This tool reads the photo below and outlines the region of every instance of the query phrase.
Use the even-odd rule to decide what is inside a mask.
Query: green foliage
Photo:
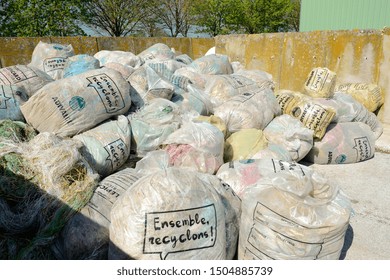
[[[195,24],[199,26],[199,32],[205,32],[212,36],[223,34],[228,34],[232,32],[232,30],[229,25],[229,19],[235,15],[236,11],[233,9],[235,1],[229,0],[196,0],[194,4],[192,11],[195,17]]]
[[[291,11],[292,7],[291,0],[243,0],[235,2],[235,8],[237,11],[236,16],[231,18],[231,22],[236,26],[236,30],[245,33],[254,34],[258,33],[281,32],[288,31],[289,27],[287,16]]]
[[[3,36],[23,37],[46,36],[63,36],[86,35],[77,24],[77,20],[79,17],[81,11],[78,7],[80,6],[82,1],[78,0],[63,1],[59,0],[46,1],[44,0],[5,0],[1,8],[0,18],[3,20],[0,23],[0,35]]]

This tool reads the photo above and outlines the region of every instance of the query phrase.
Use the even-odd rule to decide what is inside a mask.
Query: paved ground
[[[384,153],[379,151],[390,150],[390,127],[387,127],[385,133],[379,143],[375,157],[367,161],[354,164],[332,165],[311,165],[311,167],[325,174],[328,178],[341,187],[344,192],[351,200],[354,211],[354,215],[350,221],[350,226],[347,233],[341,259],[352,260],[390,260],[390,153]]]

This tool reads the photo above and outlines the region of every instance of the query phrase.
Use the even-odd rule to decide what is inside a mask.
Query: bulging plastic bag
[[[288,114],[292,116],[302,122],[304,126],[314,131],[314,138],[321,139],[324,135],[328,126],[332,121],[335,115],[335,111],[330,107],[325,106],[317,102],[317,98],[313,98],[307,97],[299,93],[287,90],[276,91],[277,100],[284,114]]]
[[[283,147],[290,153],[292,160],[297,161],[297,162],[304,158],[313,146],[313,130],[306,128],[300,121],[289,115],[284,114],[273,119],[267,126],[264,130],[264,135],[268,141],[272,143],[277,144]]]
[[[33,51],[31,61],[29,66],[33,66],[47,73],[51,77],[55,80],[61,79],[63,76],[63,70],[68,59],[70,57],[75,55],[73,47],[71,44],[66,45],[55,43],[47,43],[40,41],[36,46]]]
[[[176,70],[171,77],[171,83],[178,87],[182,89],[187,90],[188,85],[192,85],[192,84],[198,88],[203,90],[205,87],[209,75],[202,74],[197,72],[192,68],[188,67],[183,67]]]
[[[33,95],[40,89],[47,84],[55,81],[46,73],[33,66],[21,65],[15,65],[7,67],[3,68],[0,68],[0,85],[15,85],[21,87],[23,87],[29,97]]]
[[[195,59],[190,65],[189,63],[188,67],[192,68],[197,72],[203,74],[220,75],[227,74],[231,74],[233,73],[233,69],[231,64],[227,55],[214,54],[210,54],[210,55],[199,57],[201,58]]]
[[[18,121],[24,121],[24,117],[20,110],[20,106],[28,100],[28,96],[23,87],[21,87],[14,85],[0,85],[0,120],[7,119]]]
[[[137,95],[141,98],[144,103],[149,101],[155,98],[164,98],[169,100],[171,99],[175,89],[174,85],[164,78],[147,64],[145,64],[136,70],[126,79],[130,82],[132,91],[134,91],[137,93],[132,93]]]
[[[91,198],[87,204],[76,214],[68,221],[60,233],[53,246],[58,259],[78,260],[101,259],[108,259],[109,231],[111,208],[118,198],[140,178],[134,169],[126,168],[107,177],[100,181]]]
[[[183,111],[189,111],[193,110],[201,115],[206,116],[212,114],[214,108],[210,100],[208,95],[204,93],[204,91],[192,85],[188,85],[187,90],[182,92],[171,99],[171,101],[175,102],[176,104],[180,105]]]
[[[378,85],[369,83],[341,83],[336,86],[335,92],[342,92],[351,95],[355,99],[365,106],[370,112],[376,111],[384,102],[384,95],[381,88]]]
[[[54,133],[60,136],[72,136],[91,128],[111,117],[126,113],[129,109],[131,104],[130,89],[129,85],[119,72],[107,68],[103,68],[85,72],[81,74],[56,81],[49,84],[42,88],[32,97],[20,107],[23,114],[27,122],[40,132],[45,131]]]
[[[190,122],[184,122],[181,127],[168,136],[162,143],[165,147],[164,148],[168,153],[170,157],[170,164],[173,166],[190,168],[196,171],[205,173],[214,174],[223,163],[224,136],[222,132],[215,126],[207,122],[197,121],[192,121]]]
[[[256,154],[267,147],[268,142],[264,135],[262,130],[251,128],[247,129],[243,129],[233,133],[226,139],[224,147],[224,162],[228,162],[237,160],[241,160],[250,159]]]
[[[336,113],[336,114],[332,122],[338,123],[341,122],[362,122],[369,125],[374,134],[377,140],[383,132],[383,127],[381,123],[375,114],[369,111],[365,106],[348,94],[340,92],[336,92],[332,98],[325,99],[321,98],[316,99],[317,104],[322,104],[333,109]]]
[[[117,50],[101,50],[94,54],[94,57],[99,60],[101,66],[105,66],[107,64],[112,62],[119,63],[123,65],[125,65],[130,66],[134,68],[138,68],[142,63],[142,62],[141,58],[130,52]]]
[[[158,59],[162,60],[167,59],[174,59],[175,57],[175,53],[170,47],[165,44],[161,43],[157,43],[153,45],[144,50],[140,53],[138,55],[142,60],[144,62],[151,60]]]
[[[115,202],[111,211],[109,259],[129,259],[144,260],[148,259],[161,260],[179,259],[184,260],[208,259],[212,260],[219,259],[227,259],[227,239],[225,211],[225,206],[217,189],[222,183],[218,178],[212,175],[174,167],[142,177]]]
[[[349,201],[343,194],[338,186],[333,185],[321,174],[305,166],[295,163],[289,163],[272,159],[261,160],[237,161],[223,165],[216,175],[232,187],[236,194],[242,197],[238,255],[238,260],[255,259],[328,259],[338,260],[344,243],[344,239],[351,214],[351,206]]]
[[[147,152],[158,149],[165,139],[176,130],[179,128],[182,122],[181,111],[179,107],[174,103],[166,99],[157,98],[152,100],[138,111],[135,113],[129,115],[128,118],[130,120],[132,133],[132,141],[131,148],[134,154],[136,154],[139,158],[145,156]]]
[[[83,73],[87,71],[96,69],[100,68],[100,64],[99,60],[92,56],[85,54],[81,54],[79,55],[75,55],[68,58],[63,69],[62,76],[62,78],[64,78],[77,75]]]
[[[73,138],[82,142],[84,146],[82,150],[83,154],[90,164],[93,169],[103,177],[106,177],[123,166],[130,154],[131,130],[129,121],[125,116],[121,115],[115,120],[109,120],[93,128],[75,136]]]
[[[321,164],[337,164],[356,163],[370,159],[374,156],[375,150],[375,137],[369,126],[360,122],[346,122],[342,123],[330,124],[324,136],[321,141],[315,141],[313,147],[305,158],[306,161]]]
[[[214,109],[214,114],[222,119],[225,123],[229,134],[243,129],[249,128],[264,129],[274,117],[280,115],[280,108],[272,90],[268,88],[264,88],[262,89],[254,89],[253,91],[249,91],[237,96],[230,98],[230,99]]]
[[[314,98],[321,97],[325,98],[329,98],[333,96],[335,87],[336,85],[336,81],[337,75],[333,72],[326,68],[317,67],[317,68],[312,69],[308,76],[303,89],[304,93]]]

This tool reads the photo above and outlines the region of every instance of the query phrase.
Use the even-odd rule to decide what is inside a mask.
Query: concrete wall
[[[137,54],[156,43],[164,43],[179,52],[187,54],[194,59],[202,56],[206,53],[208,49],[214,46],[214,39],[210,38],[173,38],[169,37],[157,38],[123,37],[116,38],[108,37],[58,37],[10,38],[0,37],[0,67],[4,67],[19,64],[28,64],[31,60],[31,55],[36,45],[41,41],[49,43],[72,44],[76,54],[88,54],[92,55],[101,50],[117,50],[128,51]]]
[[[302,90],[310,70],[315,67],[326,67],[337,73],[337,81],[341,83],[346,82],[361,82],[374,83],[380,85],[385,96],[385,103],[379,111],[379,118],[386,123],[390,123],[390,29],[382,30],[359,30],[337,31],[321,31],[289,33],[283,33],[248,35],[225,35],[216,37],[216,52],[228,55],[232,61],[239,61],[248,69],[259,69],[272,74],[278,89]]]

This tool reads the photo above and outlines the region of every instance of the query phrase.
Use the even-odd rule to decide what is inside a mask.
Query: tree
[[[187,37],[189,29],[193,22],[193,17],[191,13],[192,6],[194,1],[182,0],[156,0],[151,3],[151,8],[154,20],[158,24],[163,28],[169,30],[169,36],[174,37],[181,35]]]
[[[232,32],[229,20],[235,15],[234,4],[235,0],[196,0],[198,1],[193,1],[194,3],[192,10],[194,17],[194,23],[200,27],[198,32],[205,32],[212,36],[215,36],[221,34],[228,34]]]
[[[290,12],[287,16],[287,19],[289,27],[289,31],[299,31],[300,21],[300,14],[301,4],[301,0],[291,0],[292,7]]]
[[[77,0],[64,1],[56,0],[49,1],[41,0],[6,0],[2,3],[0,16],[2,20],[0,23],[0,36],[19,36],[23,37],[46,36],[63,36],[86,35],[78,25],[78,20],[80,16],[80,11],[79,6],[81,1]]]
[[[148,0],[92,0],[85,2],[86,14],[83,19],[90,27],[99,31],[98,29],[104,30],[111,36],[119,37],[120,36],[125,36],[135,31],[138,23],[151,11],[148,8]]]
[[[259,33],[280,32],[288,31],[289,25],[287,18],[291,11],[292,7],[291,0],[242,0],[235,2],[235,11],[236,9],[235,17],[231,17],[231,23],[236,26],[236,30],[251,34]]]

